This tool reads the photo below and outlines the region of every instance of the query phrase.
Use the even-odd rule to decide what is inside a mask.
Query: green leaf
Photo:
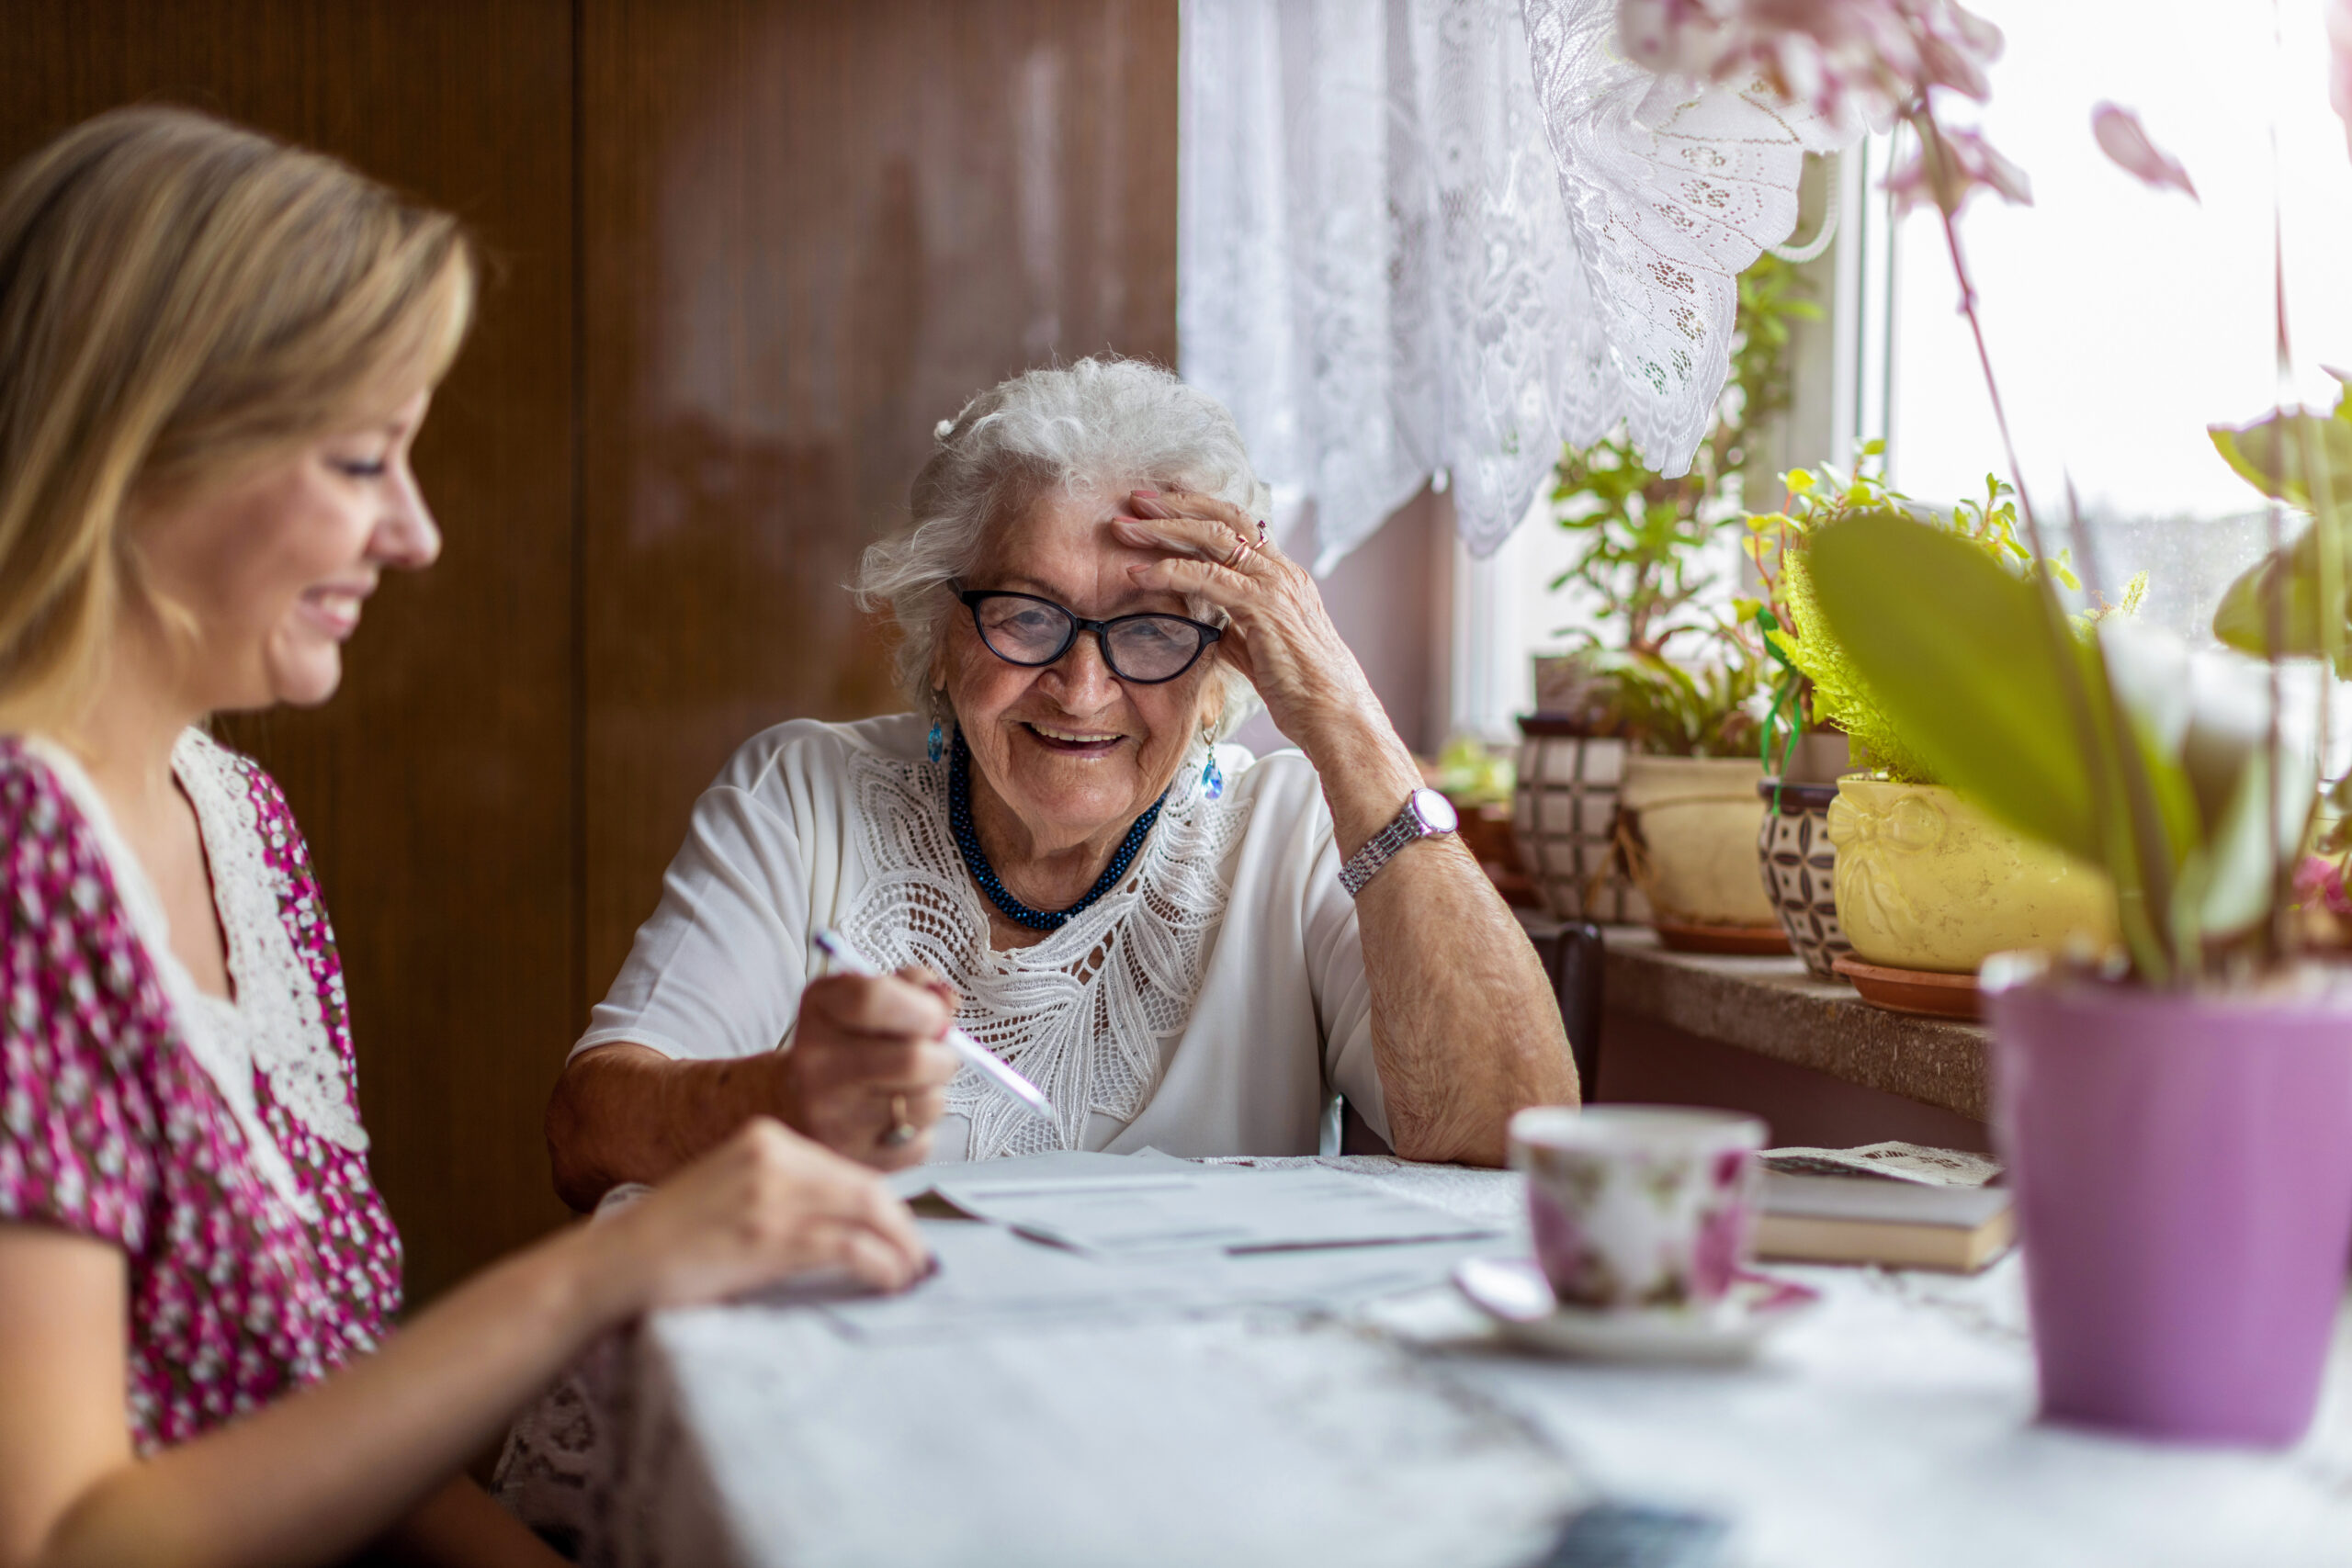
[[[2213,634],[2226,647],[2258,657],[2320,655],[2335,640],[2325,637],[2320,615],[2320,523],[2314,522],[2290,546],[2265,558],[2238,577],[2224,592],[2213,616]],[[2284,589],[2280,647],[2271,649],[2270,595]],[[2337,536],[2339,555],[2346,548],[2343,521],[2325,524]],[[2337,616],[2340,625],[2346,607],[2339,604]]]
[[[2008,574],[1971,543],[1892,513],[1864,513],[1825,528],[1812,544],[1811,570],[1822,612],[1871,690],[1939,777],[2025,834],[2093,863],[2108,863],[2091,769],[2068,696],[2062,658],[2077,660],[2076,680],[2096,679],[2078,644],[2055,640],[2036,585]]]
[[[2308,511],[2313,508],[2314,479],[2338,508],[2352,501],[2352,423],[2300,411],[2279,410],[2244,426],[2211,425],[2208,430],[2217,450],[2233,469],[2266,495]]]
[[[2267,749],[2256,748],[2247,758],[2219,825],[2204,850],[2208,866],[2198,915],[2208,938],[2226,937],[2245,931],[2260,922],[2268,913],[2279,853],[2271,844],[2269,829],[2272,769]],[[2303,815],[2290,808],[2281,813],[2287,830],[2300,836]]]

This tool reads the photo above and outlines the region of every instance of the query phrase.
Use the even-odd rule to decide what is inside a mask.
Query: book
[[[1872,1177],[1792,1174],[1767,1168],[1756,1249],[1758,1258],[1785,1261],[1858,1263],[1974,1273],[2005,1253],[2015,1238],[2012,1194],[2003,1188],[1933,1185]]]
[[[1758,1157],[1768,1169],[1798,1174],[1830,1176],[1869,1176],[1940,1186],[1983,1187],[2001,1176],[2003,1168],[1987,1155],[1925,1146],[1899,1141],[1887,1141],[1851,1148],[1783,1147],[1763,1150]]]

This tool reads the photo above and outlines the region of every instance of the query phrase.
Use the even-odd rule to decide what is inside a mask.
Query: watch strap
[[[1395,818],[1351,856],[1338,873],[1340,882],[1351,897],[1357,897],[1376,873],[1406,845],[1426,836],[1436,836],[1437,830],[1426,829],[1415,808],[1414,798],[1408,796]]]

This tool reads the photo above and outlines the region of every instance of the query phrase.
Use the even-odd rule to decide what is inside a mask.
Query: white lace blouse
[[[1226,787],[1216,801],[1199,789],[1199,752],[1185,763],[1128,880],[1035,947],[992,950],[985,908],[948,832],[946,764],[924,761],[924,727],[911,715],[841,725],[793,720],[751,739],[700,799],[655,911],[575,1051],[630,1041],[683,1059],[749,1056],[788,1042],[805,979],[823,971],[809,935],[833,925],[887,968],[919,962],[946,977],[962,995],[958,1022],[1046,1090],[1059,1112],[1053,1126],[1029,1116],[967,1066],[951,1085],[931,1157],[942,1161],[1070,1148],[1129,1152],[1150,1146],[1177,1156],[1315,1154],[1331,1097],[1342,1094],[1377,1132],[1387,1129],[1371,1043],[1369,994],[1353,903],[1338,883],[1339,855],[1317,774],[1303,754],[1217,748]]]

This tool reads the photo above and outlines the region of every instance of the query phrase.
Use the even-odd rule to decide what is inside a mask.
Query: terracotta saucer
[[[1864,1000],[1883,1010],[1902,1013],[1975,1021],[1981,1018],[1980,995],[1975,976],[1905,969],[1871,964],[1849,955],[1841,955],[1833,962],[1834,972],[1850,982]]]
[[[1792,953],[1784,930],[1780,925],[1761,926],[1688,924],[1654,918],[1651,923],[1664,947],[1678,952],[1742,955],[1785,955]]]

